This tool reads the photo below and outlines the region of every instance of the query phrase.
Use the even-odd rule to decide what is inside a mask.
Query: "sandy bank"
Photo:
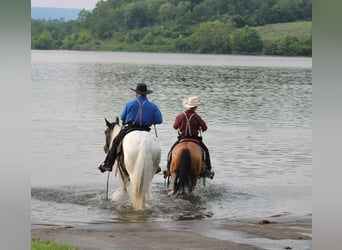
[[[263,219],[223,220],[197,220],[166,222],[127,223],[121,224],[116,223],[110,224],[96,224],[81,226],[32,225],[31,237],[46,240],[53,240],[57,242],[70,244],[80,249],[84,250],[131,249],[243,249],[312,249],[312,225],[311,216],[309,215],[300,218],[276,216]]]

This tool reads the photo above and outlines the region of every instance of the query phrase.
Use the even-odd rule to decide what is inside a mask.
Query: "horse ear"
[[[116,118],[116,123],[119,124],[119,119],[117,115]]]
[[[109,127],[111,126],[111,124],[105,117],[106,126]]]

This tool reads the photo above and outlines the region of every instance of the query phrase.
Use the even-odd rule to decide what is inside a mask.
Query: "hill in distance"
[[[31,19],[51,20],[56,19],[64,19],[64,21],[75,20],[78,18],[78,15],[81,10],[81,9],[58,8],[45,7],[31,7]]]

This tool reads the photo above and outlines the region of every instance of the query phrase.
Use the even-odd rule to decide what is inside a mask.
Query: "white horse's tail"
[[[132,202],[135,209],[140,210],[145,208],[145,199],[150,187],[150,184],[154,175],[153,166],[152,151],[152,147],[151,143],[147,138],[143,136],[139,146],[138,155],[134,167],[133,175],[130,176],[131,180],[132,198]]]

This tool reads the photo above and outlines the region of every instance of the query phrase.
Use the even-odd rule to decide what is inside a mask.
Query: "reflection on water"
[[[32,93],[33,165],[31,171],[32,197],[32,221],[36,223],[84,223],[155,220],[186,220],[191,219],[237,217],[291,213],[308,213],[312,212],[311,197],[312,171],[312,121],[312,71],[307,60],[290,58],[240,57],[214,57],[201,55],[202,63],[195,63],[199,57],[189,55],[182,61],[172,55],[165,62],[165,55],[153,55],[153,60],[142,64],[140,54],[124,54],[108,53],[46,52],[32,51]],[[150,208],[143,212],[134,212],[126,199],[104,200],[107,175],[99,172],[96,167],[104,158],[103,148],[105,123],[103,117],[114,120],[126,102],[134,97],[134,92],[130,91],[140,81],[145,81],[154,92],[148,97],[159,106],[163,114],[164,123],[156,127],[162,150],[161,168],[165,169],[167,152],[176,139],[176,132],[172,127],[174,116],[183,110],[181,102],[184,97],[190,95],[199,95],[203,104],[197,110],[208,124],[208,131],[203,134],[204,140],[210,151],[213,165],[216,174],[214,180],[208,180],[206,186],[199,182],[193,195],[186,197],[170,197],[162,175],[156,175],[151,186]],[[110,177],[110,191],[115,193],[118,183],[113,173]]]

